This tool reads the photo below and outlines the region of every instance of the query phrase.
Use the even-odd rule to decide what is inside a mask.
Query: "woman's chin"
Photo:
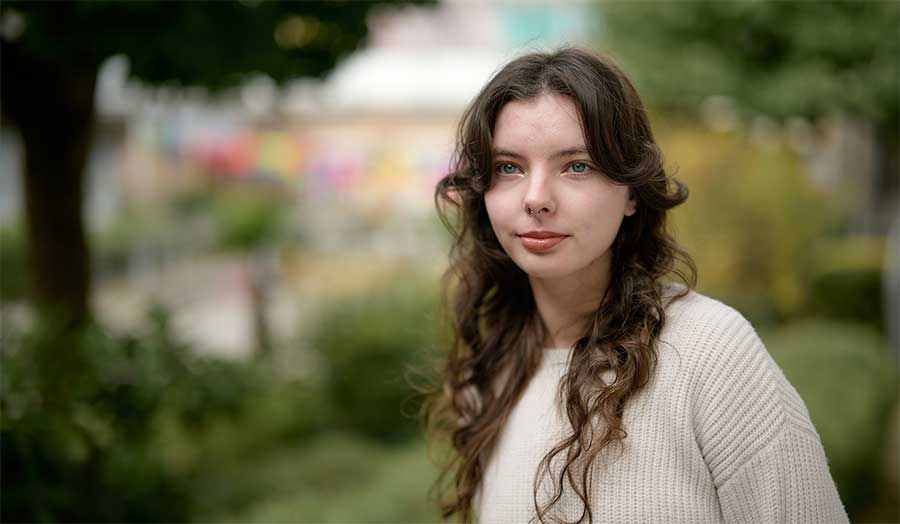
[[[518,265],[531,279],[559,279],[575,273],[578,269],[561,264],[557,261],[524,261]]]

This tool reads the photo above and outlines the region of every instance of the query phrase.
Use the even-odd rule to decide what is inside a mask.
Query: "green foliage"
[[[104,2],[76,1],[55,5],[43,2],[20,2],[14,0],[3,3],[3,13],[14,11],[22,18],[23,32],[13,41],[35,60],[68,68],[94,68],[109,56],[121,53],[129,57],[132,74],[151,83],[177,82],[183,85],[201,85],[220,88],[238,83],[243,75],[263,71],[276,80],[299,76],[318,76],[330,70],[339,58],[354,50],[367,34],[366,14],[374,4],[366,2],[330,2],[234,1],[207,3],[183,2]]]
[[[685,126],[661,128],[660,139],[669,157],[678,159],[678,177],[687,184],[691,192],[688,201],[673,212],[676,235],[697,262],[700,290],[733,305],[757,324],[765,324],[799,315],[806,301],[808,275],[816,260],[816,253],[811,247],[827,236],[836,219],[830,211],[829,200],[809,179],[799,158],[785,148],[770,150],[753,143],[749,137],[739,133],[719,134]]]
[[[218,232],[220,243],[227,249],[234,249],[240,251],[250,251],[276,239],[283,228],[288,202],[280,196],[263,188],[237,187],[219,189],[213,197],[212,212]]]
[[[25,295],[27,284],[26,248],[23,235],[19,227],[1,227],[0,232],[0,302],[5,303],[9,301],[21,298]]]
[[[427,498],[427,491],[437,474],[435,467],[428,462],[424,443],[417,441],[401,446],[387,446],[347,434],[325,433],[311,441],[270,450],[264,455],[255,457],[252,468],[244,464],[217,471],[218,483],[234,487],[229,499],[239,498],[250,501],[237,507],[228,504],[210,505],[209,512],[197,514],[197,519],[208,522],[387,522],[404,523],[441,522],[436,506]],[[251,498],[232,492],[249,490],[260,490]]]
[[[327,389],[334,402],[336,422],[340,428],[388,441],[408,437],[418,430],[417,419],[420,398],[413,387],[417,378],[431,379],[425,367],[438,344],[437,302],[435,293],[430,285],[423,285],[415,275],[407,275],[362,297],[350,297],[326,306],[312,339],[312,346],[321,353],[328,365]]]
[[[871,495],[877,492],[879,465],[884,455],[891,411],[897,400],[896,395],[898,383],[897,364],[888,352],[884,340],[871,327],[823,320],[812,320],[785,326],[763,336],[769,350],[804,400],[825,448],[831,472],[836,482],[843,501],[851,516],[870,502]]]
[[[23,334],[4,332],[0,392],[0,427],[2,446],[4,487],[2,494],[3,517],[11,521],[182,521],[190,514],[189,484],[167,467],[159,448],[153,445],[159,413],[170,412],[186,427],[200,428],[214,417],[238,412],[250,377],[232,365],[193,358],[169,333],[165,315],[156,311],[150,331],[138,337],[115,337],[94,326],[77,333],[62,332],[48,321]]]
[[[810,278],[810,290],[806,309],[809,314],[869,324],[885,333],[885,313],[883,296],[883,280],[882,269],[884,261],[884,240],[879,238],[857,237],[848,237],[821,243],[817,253],[817,263],[814,271]]]
[[[884,331],[884,305],[881,299],[882,289],[882,275],[879,268],[838,270],[822,273],[816,276],[811,288],[810,301],[811,311],[822,316],[849,321],[864,322]]]
[[[357,437],[322,432],[336,426],[360,428],[368,435],[389,438],[412,435],[415,430],[415,407],[410,406],[406,417],[399,411],[412,399],[403,369],[420,359],[430,341],[422,327],[430,307],[430,295],[410,286],[402,291],[382,294],[366,302],[369,311],[389,306],[410,325],[396,328],[400,336],[381,335],[380,350],[354,358],[344,347],[333,352],[344,357],[332,371],[352,374],[342,380],[314,383],[282,378],[276,361],[231,362],[198,357],[172,335],[164,311],[154,311],[149,328],[128,336],[113,335],[95,326],[63,341],[53,326],[41,325],[25,333],[4,332],[0,388],[0,440],[3,456],[2,516],[11,521],[139,521],[234,520],[235,514],[248,521],[309,519],[335,522],[374,518],[392,521],[407,519],[431,520],[433,508],[424,496],[434,474],[420,446],[391,448]],[[363,317],[356,316],[344,328],[363,328]]]
[[[160,427],[154,439],[154,445],[169,470],[190,483],[191,519],[203,521],[217,521],[224,515],[238,512],[271,496],[280,490],[296,492],[297,486],[275,486],[270,475],[273,469],[286,472],[298,470],[303,464],[287,462],[285,456],[305,447],[330,423],[332,408],[320,388],[297,382],[272,380],[272,370],[264,366],[255,369],[244,365],[242,371],[255,377],[254,387],[245,392],[240,410],[226,417],[220,414],[201,427],[190,427],[166,412],[160,414]]]
[[[900,106],[900,3],[887,1],[857,2],[724,2],[708,0],[683,2],[630,2],[612,1],[601,4],[610,44],[636,78],[639,90],[655,105],[662,107],[695,107],[710,95],[728,95],[746,110],[782,117],[796,115],[814,118],[838,110],[878,122],[896,134]]]

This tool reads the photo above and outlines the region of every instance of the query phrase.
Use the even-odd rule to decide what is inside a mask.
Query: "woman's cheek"
[[[508,214],[504,204],[504,200],[497,190],[493,190],[485,194],[485,203],[489,219],[495,231],[499,237],[505,226],[506,218]]]

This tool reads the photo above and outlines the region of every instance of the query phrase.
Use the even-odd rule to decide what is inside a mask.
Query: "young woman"
[[[455,237],[445,284],[452,303],[454,342],[446,365],[443,389],[428,414],[432,439],[447,438],[453,453],[439,484],[444,515],[487,524],[539,522],[705,523],[726,522],[848,522],[818,437],[803,402],[763,346],[750,324],[734,309],[691,291],[696,277],[693,263],[666,231],[666,212],[687,199],[687,188],[667,174],[640,100],[627,77],[609,59],[571,47],[554,53],[528,54],[509,63],[490,80],[462,117],[452,172],[441,181],[435,194],[439,213]]]

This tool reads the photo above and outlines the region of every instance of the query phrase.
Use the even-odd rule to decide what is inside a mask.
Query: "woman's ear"
[[[636,212],[636,206],[637,204],[633,189],[629,187],[628,193],[629,191],[629,196],[628,200],[626,204],[625,212],[625,216],[633,216]]]

